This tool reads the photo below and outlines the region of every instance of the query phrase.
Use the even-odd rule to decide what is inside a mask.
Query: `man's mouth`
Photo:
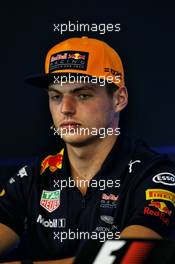
[[[74,128],[74,129],[79,127],[81,124],[75,122],[67,121],[68,122],[63,122],[60,124],[60,128],[70,128],[68,129],[73,128]]]

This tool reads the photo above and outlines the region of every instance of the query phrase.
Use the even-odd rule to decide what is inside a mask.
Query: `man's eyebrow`
[[[90,86],[81,86],[74,89],[70,91],[72,92],[75,92],[83,90],[90,90],[94,91],[94,87]]]
[[[84,90],[90,90],[94,91],[94,87],[92,86],[82,86],[75,88],[69,91],[71,93],[72,93]],[[61,93],[61,91],[59,91],[55,88],[50,86],[49,88],[48,86],[48,91],[53,91],[59,93]]]
[[[59,93],[61,92],[59,91],[53,87],[48,87],[48,92],[53,91]]]

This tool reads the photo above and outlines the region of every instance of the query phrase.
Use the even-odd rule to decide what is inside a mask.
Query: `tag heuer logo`
[[[43,190],[41,197],[40,204],[43,208],[45,208],[48,212],[52,212],[57,209],[60,205],[60,190],[51,191]]]

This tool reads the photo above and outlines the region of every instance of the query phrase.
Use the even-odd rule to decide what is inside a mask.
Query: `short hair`
[[[106,91],[109,97],[112,97],[113,95],[119,88],[116,84],[112,83],[106,83],[105,86]]]

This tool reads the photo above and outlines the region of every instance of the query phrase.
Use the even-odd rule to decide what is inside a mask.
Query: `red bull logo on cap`
[[[170,211],[169,209],[165,203],[163,202],[151,200],[150,204],[147,206],[152,206],[156,208],[161,212],[166,213],[170,216],[172,213],[171,209]]]
[[[70,54],[68,55],[68,59],[70,58],[77,59],[75,60],[81,59],[85,60],[85,55],[81,55],[80,53],[73,53],[75,54]]]
[[[51,62],[57,61],[60,60],[67,59],[67,53],[60,53],[62,54],[58,53],[57,54],[53,54],[51,57]]]
[[[89,53],[88,52],[73,50],[66,50],[64,51],[58,52],[54,54],[51,55],[49,62],[49,71],[50,73],[54,71],[55,72],[59,72],[59,70],[62,70],[67,69],[65,70],[71,69],[78,70],[76,69],[85,70],[86,72],[88,63],[88,57]]]
[[[54,155],[50,155],[45,158],[42,162],[41,165],[41,169],[40,174],[43,174],[46,169],[47,169],[48,167],[51,172],[55,172],[58,168],[60,169],[62,168],[62,164],[63,158],[64,149],[62,149],[58,154]]]

